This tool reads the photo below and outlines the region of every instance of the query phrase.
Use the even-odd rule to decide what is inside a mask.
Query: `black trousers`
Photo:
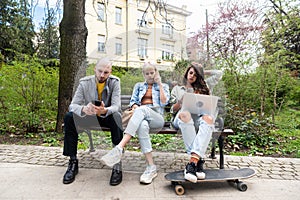
[[[110,128],[111,134],[111,139],[113,144],[116,145],[122,140],[123,136],[122,124],[121,115],[120,113],[115,113],[104,118],[103,118],[96,116],[90,116],[80,117],[72,112],[68,112],[64,117],[64,142],[63,155],[68,156],[73,156],[77,155],[78,133],[77,128],[78,126],[83,127],[89,127],[93,125],[97,125]]]

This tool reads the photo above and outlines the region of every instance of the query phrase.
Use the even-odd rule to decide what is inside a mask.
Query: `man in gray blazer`
[[[76,128],[78,126],[86,127],[97,124],[97,125],[102,126],[109,127],[111,132],[111,137],[113,145],[117,145],[123,138],[123,133],[121,119],[121,98],[120,81],[118,77],[111,75],[112,67],[112,62],[105,58],[98,61],[94,69],[95,75],[88,76],[80,79],[79,85],[69,107],[69,111],[64,118],[64,131],[65,133],[63,155],[70,157],[68,168],[63,178],[63,183],[68,184],[73,182],[78,171],[77,147],[78,141],[78,132]],[[112,185],[118,185],[122,180],[122,167],[120,162],[113,167],[110,183]]]

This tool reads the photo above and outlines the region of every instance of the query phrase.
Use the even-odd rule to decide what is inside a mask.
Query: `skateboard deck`
[[[240,179],[246,179],[251,177],[255,175],[255,170],[254,170],[250,168],[243,168],[241,169],[209,169],[203,170],[206,176],[203,180],[199,179],[198,178],[197,183],[202,182],[208,182],[227,181],[235,183],[236,183],[237,187],[240,191],[246,191],[247,189],[247,185],[239,180]],[[184,178],[184,170],[179,170],[181,171],[177,171],[169,173],[165,175],[166,180],[171,181],[172,185],[174,185],[176,194],[180,195],[184,194],[184,189],[182,185],[182,183],[186,182],[190,182]]]

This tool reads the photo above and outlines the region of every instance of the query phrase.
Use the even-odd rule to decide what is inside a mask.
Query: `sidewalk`
[[[80,169],[75,181],[69,185],[62,184],[62,177],[66,169],[68,159],[62,155],[62,148],[52,147],[28,146],[6,145],[0,145],[0,199],[93,199],[194,199],[207,198],[211,200],[235,198],[244,199],[299,199],[300,195],[298,191],[300,187],[300,159],[275,158],[257,157],[245,157],[225,156],[225,168],[233,168],[250,167],[256,170],[257,174],[252,178],[243,181],[249,186],[247,192],[240,192],[234,187],[225,182],[212,183],[188,184],[185,185],[186,191],[185,195],[181,196],[176,195],[173,188],[170,183],[164,179],[165,173],[184,168],[188,157],[184,154],[166,153],[154,153],[154,158],[159,170],[159,174],[152,184],[148,185],[140,185],[139,178],[145,167],[145,162],[140,153],[134,152],[125,152],[123,163],[124,174],[123,175],[123,182],[119,185],[114,187],[109,185],[109,181],[111,170],[98,161],[93,157],[102,155],[107,151],[100,151],[92,155],[87,151],[79,151],[79,157]],[[218,168],[218,160],[206,159],[206,168]]]

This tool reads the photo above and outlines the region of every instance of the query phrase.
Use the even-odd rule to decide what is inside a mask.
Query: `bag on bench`
[[[124,110],[122,114],[122,125],[123,129],[125,129],[129,121],[132,116],[134,111],[130,108],[129,108],[125,110]]]

